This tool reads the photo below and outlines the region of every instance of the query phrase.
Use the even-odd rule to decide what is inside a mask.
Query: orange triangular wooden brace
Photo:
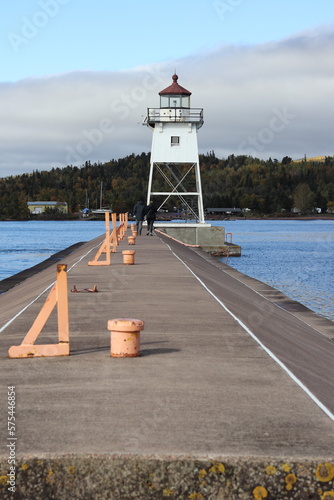
[[[20,346],[13,346],[9,349],[8,354],[9,358],[45,357],[46,356],[64,356],[69,355],[70,346],[69,345],[69,325],[68,302],[67,277],[67,266],[62,264],[57,264],[57,277],[56,282],[52,288],[50,293],[31,327]],[[54,344],[34,345],[35,342],[47,321],[51,313],[57,304],[58,330],[58,344]]]
[[[88,266],[96,266],[103,265],[108,266],[111,264],[111,260],[110,253],[116,251],[117,244],[118,244],[116,236],[116,214],[112,214],[113,229],[110,235],[110,215],[108,211],[105,214],[106,236],[101,245],[93,260],[88,262]],[[106,254],[105,260],[99,260],[102,254]]]
[[[117,230],[117,239],[119,240],[123,240],[127,230],[128,224],[128,213],[122,213],[124,214],[119,214],[119,226]]]

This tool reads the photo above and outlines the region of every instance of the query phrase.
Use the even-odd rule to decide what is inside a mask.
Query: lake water
[[[78,242],[88,241],[104,233],[105,231],[105,221],[85,221],[80,221],[10,221],[0,222],[0,280],[4,279],[43,261],[55,253]]]
[[[211,224],[224,226],[226,231],[233,234],[233,243],[242,245],[242,256],[238,258],[229,258],[228,264],[241,272],[259,280],[281,291],[291,298],[305,305],[319,314],[334,321],[334,299],[333,295],[334,269],[334,221],[318,220],[260,220],[232,220]],[[227,259],[222,258],[223,263]]]
[[[260,280],[280,290],[291,298],[300,302],[321,315],[334,321],[333,279],[334,271],[334,221],[260,220],[230,220],[232,221],[212,222],[213,225],[225,226],[226,232],[233,232],[233,243],[242,245],[242,256],[238,258],[230,258],[228,264],[243,273]],[[88,241],[104,233],[105,229],[105,221],[28,221],[24,222],[0,222],[0,281],[46,259],[55,253],[79,241]]]

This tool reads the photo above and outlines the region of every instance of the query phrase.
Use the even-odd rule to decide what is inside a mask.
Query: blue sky
[[[150,150],[150,133],[145,127],[139,127],[148,106],[158,106],[158,92],[170,84],[174,69],[179,75],[179,83],[193,92],[193,107],[204,107],[205,124],[199,135],[200,152],[212,150],[221,156],[240,152],[266,158],[288,155],[296,158],[304,156],[334,155],[331,105],[333,98],[334,3],[327,0],[192,0],[160,2],[151,0],[114,2],[103,0],[17,0],[3,3],[0,21],[1,72],[0,87],[0,177],[37,169],[42,170],[71,163],[80,164],[86,160],[101,161]],[[285,128],[271,127],[279,115]],[[104,127],[105,120],[109,120],[110,127]]]
[[[1,81],[13,81],[32,76],[34,77],[80,70],[101,71],[111,71],[128,70],[137,66],[169,61],[209,50],[222,44],[251,45],[282,39],[303,31],[334,22],[334,3],[327,0],[218,0],[170,0],[166,3],[152,0],[113,2],[109,0],[17,0],[13,2],[3,2],[0,23],[2,62]]]

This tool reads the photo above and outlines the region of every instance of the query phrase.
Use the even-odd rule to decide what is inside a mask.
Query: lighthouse
[[[155,201],[160,209],[173,199],[173,204],[186,213],[198,223],[204,224],[204,215],[197,138],[197,133],[203,124],[203,108],[191,108],[190,101],[191,92],[178,84],[178,77],[175,73],[172,77],[172,84],[160,92],[160,108],[148,108],[146,117],[143,124],[151,128],[153,134],[152,141],[147,203],[151,200]]]

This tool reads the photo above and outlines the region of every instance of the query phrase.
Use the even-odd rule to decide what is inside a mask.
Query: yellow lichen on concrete
[[[204,499],[203,495],[200,493],[193,492],[195,493],[191,493],[188,497],[189,500],[200,500]]]
[[[334,477],[334,466],[330,463],[322,463],[317,466],[315,474],[317,479],[322,482],[326,482],[331,481]]]
[[[0,486],[4,486],[7,485],[8,481],[7,482],[8,477],[5,475],[1,475],[0,478]]]
[[[285,477],[286,489],[286,490],[290,491],[293,487],[293,486],[297,481],[297,476],[296,478],[295,474],[289,474]]]
[[[334,491],[327,491],[321,496],[321,500],[334,500]]]
[[[266,467],[266,474],[269,475],[276,475],[277,473],[277,468],[273,466],[270,465]]]
[[[224,464],[217,462],[209,469],[209,473],[214,473],[219,474],[217,473],[223,474],[225,472],[225,468]]]
[[[253,496],[255,500],[261,500],[265,499],[268,495],[268,494],[267,490],[263,487],[262,486],[258,486],[254,488],[253,492]]]
[[[198,475],[199,479],[203,479],[207,474],[207,471],[205,469],[201,469],[198,473]]]
[[[48,473],[46,478],[46,482],[50,484],[54,483],[54,474],[53,470],[49,469],[51,470],[48,470]]]
[[[334,491],[330,491],[326,492],[321,496],[321,500],[334,500]]]
[[[163,492],[163,496],[166,497],[170,497],[174,495],[174,490],[170,488],[166,489],[164,489]]]

